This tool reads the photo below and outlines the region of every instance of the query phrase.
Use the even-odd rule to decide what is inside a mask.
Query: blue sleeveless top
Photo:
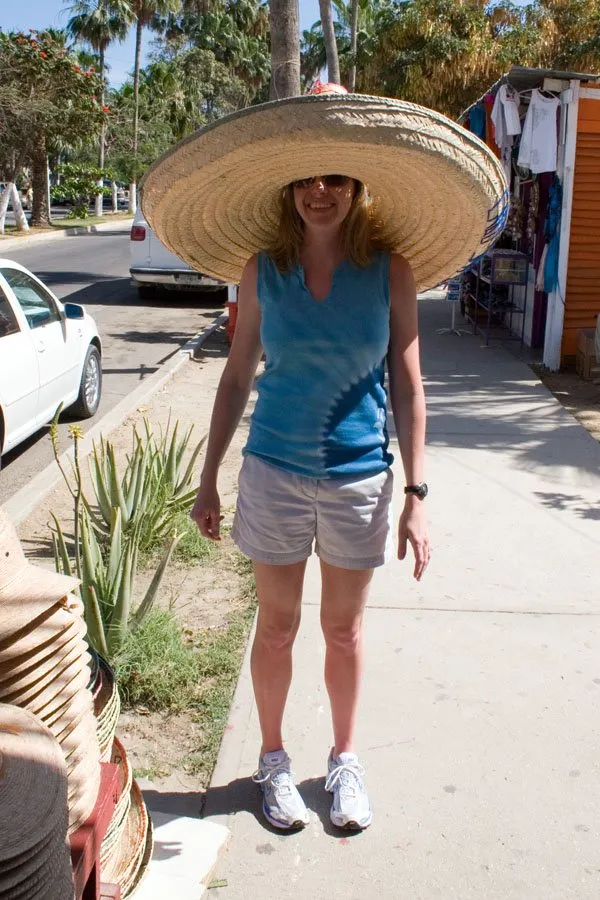
[[[299,265],[282,275],[268,253],[258,255],[257,291],[261,314],[261,338],[266,360],[264,372],[257,382],[258,396],[244,453],[254,455],[279,468],[313,478],[367,476],[385,470],[394,459],[388,450],[386,395],[384,385],[385,362],[389,341],[389,253],[376,253],[367,269],[356,268],[350,261],[344,261],[335,269],[329,296],[322,302],[314,301],[305,283],[303,267]]]

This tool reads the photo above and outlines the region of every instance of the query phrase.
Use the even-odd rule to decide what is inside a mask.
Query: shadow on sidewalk
[[[185,816],[206,818],[227,817],[244,812],[251,813],[267,834],[283,837],[299,832],[280,830],[269,825],[262,813],[260,789],[252,782],[251,777],[235,779],[227,784],[209,788],[205,794],[192,792],[162,792],[154,790],[144,790],[144,798],[150,811],[159,812],[175,816]],[[296,785],[310,812],[316,815],[321,823],[325,834],[338,839],[355,837],[363,832],[345,832],[338,829],[331,823],[329,815],[331,803],[331,795],[324,790],[325,776],[303,780]],[[268,844],[257,847],[257,852],[269,853]]]

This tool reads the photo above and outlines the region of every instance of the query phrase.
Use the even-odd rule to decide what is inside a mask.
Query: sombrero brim
[[[82,621],[79,612],[73,612],[70,607],[66,606],[62,602],[57,604],[33,621],[28,621],[27,624],[4,640],[0,640],[0,661],[9,665],[12,661],[21,659],[35,649],[46,646],[51,641],[58,638],[72,623]],[[69,603],[71,598],[66,598]]]
[[[60,601],[66,606],[73,601],[72,591],[76,589],[79,583],[77,579],[55,573],[28,565],[21,570],[18,577],[0,588],[0,643],[9,642],[10,637],[45,614],[50,609]]]
[[[319,174],[341,173],[366,183],[379,217],[391,235],[396,249],[410,262],[419,291],[433,287],[458,272],[491,245],[505,225],[508,208],[508,193],[502,166],[487,146],[472,134],[435,111],[403,101],[359,95],[307,95],[251,107],[218,120],[178,144],[150,168],[142,181],[142,208],[148,223],[161,241],[196,270],[236,284],[250,255],[271,245],[277,233],[282,187],[295,180]]]

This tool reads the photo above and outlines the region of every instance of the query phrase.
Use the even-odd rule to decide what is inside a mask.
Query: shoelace
[[[330,772],[326,780],[325,786],[325,790],[332,791],[339,782],[341,792],[355,796],[357,784],[362,790],[362,777],[365,772],[364,768],[358,763],[353,764],[339,764]]]
[[[252,781],[258,784],[262,784],[270,780],[273,787],[277,792],[283,790],[288,793],[291,793],[290,781],[293,774],[287,763],[285,762],[266,770],[266,774],[261,777],[258,769],[252,776]],[[287,776],[283,781],[279,778],[283,775]]]

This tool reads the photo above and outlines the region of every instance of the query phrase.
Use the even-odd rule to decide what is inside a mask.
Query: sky
[[[0,0],[0,28],[5,31],[18,30],[27,31],[30,27],[41,30],[48,27],[63,28],[69,19],[68,7],[71,5],[70,0],[9,0]],[[123,82],[133,67],[135,48],[134,31],[132,28],[126,41],[112,46],[107,53],[107,63],[111,67],[108,75],[111,85],[118,86]],[[300,23],[302,29],[309,28],[319,17],[319,7],[318,0],[299,0],[300,10]],[[153,37],[147,30],[144,34],[143,51],[148,52]]]

